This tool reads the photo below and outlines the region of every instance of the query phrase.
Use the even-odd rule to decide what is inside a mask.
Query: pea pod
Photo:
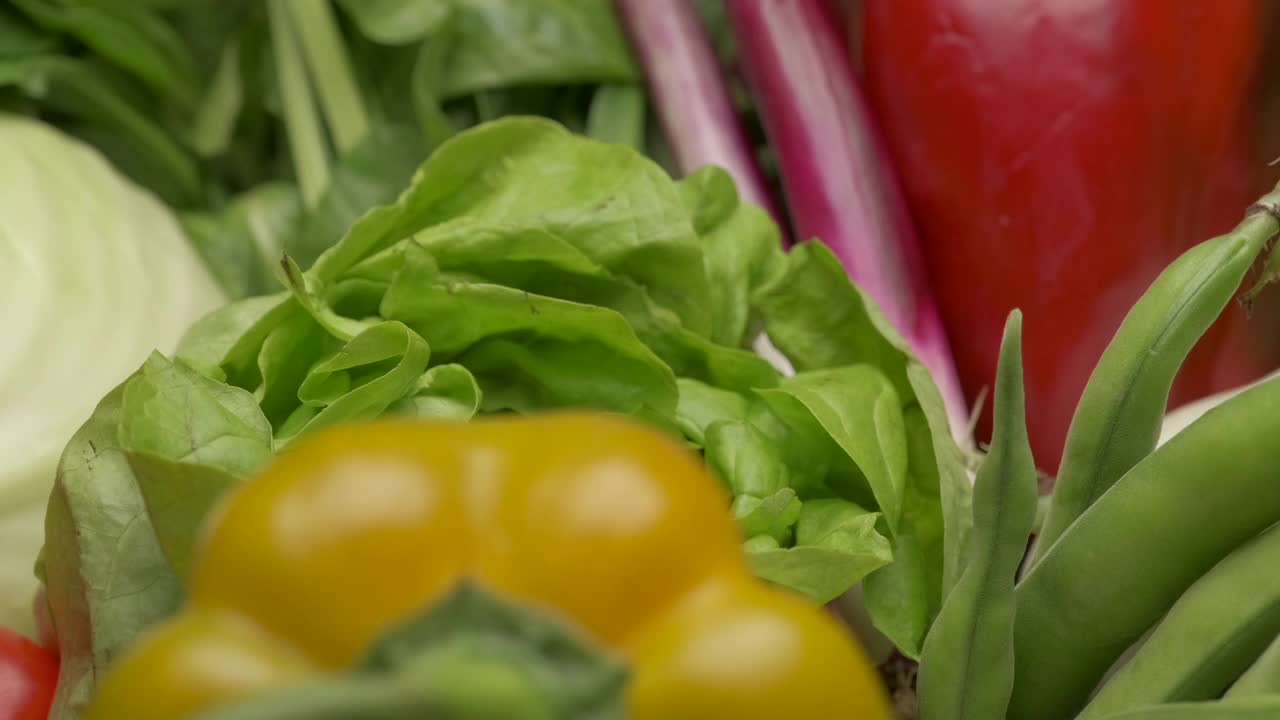
[[[1008,720],[1064,720],[1083,707],[1091,690],[1116,658],[1171,607],[1186,589],[1228,553],[1280,520],[1280,483],[1275,480],[1280,461],[1280,383],[1280,378],[1255,386],[1210,411],[1134,467],[1082,515],[1020,583],[1016,591],[1015,684]]]
[[[1233,684],[1224,697],[1230,698],[1266,695],[1280,695],[1280,635],[1278,635],[1260,658]]]
[[[1037,510],[1037,477],[1025,423],[1021,359],[1021,314],[1015,310],[1007,320],[996,380],[994,433],[990,451],[976,476],[973,502],[974,524],[967,565],[944,604],[925,641],[921,661],[918,692],[923,720],[987,720],[1004,716],[1013,684],[1014,581]]]
[[[1192,347],[1223,311],[1268,240],[1280,229],[1276,215],[1280,194],[1280,187],[1259,200],[1234,231],[1206,241],[1187,251],[1166,268],[1128,313],[1092,373],[1071,421],[1051,503],[1030,563],[1037,563],[1068,526],[1134,465],[1155,448],[1174,377]]]
[[[1275,572],[1280,550],[1280,525],[1274,526],[1227,557],[1183,594],[1133,657],[1103,686],[1076,720],[1094,720],[1117,712],[1160,703],[1214,699],[1222,694],[1262,653],[1280,630],[1280,573]]]
[[[1104,720],[1274,720],[1280,716],[1280,696],[1272,696],[1229,700],[1176,703],[1152,706],[1107,716]]]

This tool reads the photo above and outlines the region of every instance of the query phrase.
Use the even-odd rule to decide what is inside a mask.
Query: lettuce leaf
[[[135,530],[152,542],[145,554],[111,554],[109,568],[86,562],[58,576],[64,586],[103,572],[144,574],[169,587],[188,565],[196,525],[217,499],[290,441],[318,427],[386,414],[465,420],[478,414],[581,407],[631,414],[683,439],[723,482],[725,506],[742,528],[747,556],[758,576],[824,603],[866,578],[868,603],[882,630],[910,650],[936,611],[947,568],[941,542],[964,530],[944,524],[944,511],[963,504],[963,476],[936,389],[870,300],[849,282],[828,250],[813,242],[782,252],[776,229],[760,209],[741,203],[722,170],[705,169],[678,184],[632,148],[590,140],[543,120],[510,117],[466,131],[438,148],[395,202],[369,211],[306,272],[285,258],[287,292],[237,302],[212,313],[188,331],[173,362],[155,355],[122,390],[124,404],[105,406],[86,428],[114,427],[125,457],[116,483],[68,482],[61,503],[69,508],[118,505],[106,492],[133,492]],[[93,518],[52,510],[50,548],[85,542],[79,557],[107,557],[95,544],[119,539],[93,530]],[[747,347],[762,327],[799,373],[787,378]],[[155,610],[121,622],[113,632],[133,634],[169,607],[157,601]]]

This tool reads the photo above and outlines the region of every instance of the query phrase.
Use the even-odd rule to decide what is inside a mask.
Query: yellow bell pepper
[[[626,662],[629,671],[623,703],[631,720],[795,719],[836,717],[875,720],[889,717],[878,677],[845,630],[816,606],[750,577],[720,484],[676,441],[637,423],[607,415],[565,413],[456,423],[386,420],[319,432],[294,444],[261,473],[225,498],[205,524],[182,611],[147,633],[110,669],[87,710],[87,720],[170,720],[351,666],[383,632],[437,601],[463,580],[548,611]]]

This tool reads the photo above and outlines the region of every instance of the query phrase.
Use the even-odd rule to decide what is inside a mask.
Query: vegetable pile
[[[975,482],[973,535],[966,567],[926,640],[918,669],[921,718],[1006,718],[1010,720],[1262,718],[1280,714],[1280,684],[1275,655],[1280,642],[1280,597],[1274,581],[1280,524],[1280,486],[1274,480],[1280,449],[1273,440],[1280,427],[1280,378],[1268,380],[1242,392],[1208,412],[1156,449],[1164,408],[1179,365],[1238,290],[1247,270],[1280,230],[1280,187],[1257,202],[1234,231],[1197,245],[1164,270],[1126,317],[1090,378],[1072,423],[1062,469],[1033,552],[1023,559],[1036,514],[1035,470],[1025,425],[1020,354],[1020,315],[1012,316],[1006,328],[995,398],[995,437]]]
[[[1091,290],[1070,334],[1048,343],[1048,294],[1020,309],[985,275],[939,281],[940,237],[958,228],[956,252],[972,252],[974,231],[1130,198],[1061,169],[1061,184],[1004,186],[1044,158],[1071,157],[1091,118],[1115,116],[1116,88],[1060,111],[1061,124],[1006,117],[1009,134],[956,149],[929,103],[989,87],[892,80],[938,42],[1000,20],[973,7],[950,16],[943,0],[907,0],[867,9],[865,31],[843,38],[847,4],[812,0],[685,2],[673,0],[229,0],[221,3],[16,0],[0,8],[0,260],[18,279],[0,290],[17,312],[0,365],[0,622],[40,637],[40,645],[0,638],[0,712],[26,717],[235,720],[341,717],[491,719],[858,717],[909,720],[1232,720],[1280,717],[1280,484],[1280,376],[1253,383],[1187,423],[1166,422],[1169,403],[1261,369],[1263,354],[1234,355],[1242,313],[1280,273],[1280,186],[1254,203],[1235,228],[1192,247],[1185,237]],[[1202,237],[1224,230],[1256,193],[1246,143],[1214,144],[1232,123],[1152,95],[1167,123],[1141,149],[1194,147],[1185,176],[1145,161],[1146,180],[1106,171],[1161,198],[1125,221]],[[1170,56],[1191,10],[1136,54],[1195,65],[1232,108],[1254,48],[1243,43],[1207,65]],[[991,444],[974,446],[967,402],[994,376]],[[1212,16],[1245,25],[1259,8],[1250,0]],[[1094,50],[1106,56],[1137,24],[1125,20]],[[857,42],[881,65],[854,71]],[[941,320],[968,329],[950,346]],[[998,198],[981,200],[998,164]],[[1089,23],[1052,26],[1060,40]],[[1065,12],[1046,0],[1035,18]]]
[[[636,720],[691,720],[719,715],[762,720],[790,711],[814,717],[833,706],[868,720],[887,717],[877,676],[829,615],[790,592],[767,588],[751,579],[715,479],[673,439],[633,421],[577,412],[460,423],[395,420],[322,431],[301,441],[229,498],[208,528],[197,563],[189,572],[187,604],[115,663],[87,712],[88,719],[197,717],[203,720],[288,717],[629,718]],[[254,673],[227,674],[225,666],[256,668]],[[298,604],[298,597],[324,597],[325,602]]]
[[[592,141],[546,120],[513,117],[476,127],[446,142],[427,160],[397,202],[370,211],[305,273],[287,256],[280,271],[288,292],[242,300],[210,314],[189,329],[173,358],[156,353],[104,400],[66,450],[47,518],[44,571],[65,660],[56,714],[79,706],[106,663],[132,636],[175,610],[199,523],[219,497],[301,436],[324,427],[380,415],[464,419],[480,414],[586,407],[638,417],[697,448],[723,483],[744,536],[747,561],[758,575],[824,603],[864,578],[867,606],[879,627],[905,649],[918,648],[948,580],[944,546],[962,543],[965,525],[944,526],[943,505],[964,506],[969,488],[935,387],[876,308],[848,279],[830,252],[816,242],[781,251],[773,224],[761,209],[740,203],[724,171],[708,167],[679,182],[629,147]],[[787,378],[744,347],[761,327],[799,371]]]

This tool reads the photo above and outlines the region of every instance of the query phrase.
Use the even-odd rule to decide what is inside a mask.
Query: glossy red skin
[[[1129,308],[1164,266],[1184,248],[1233,227],[1261,190],[1261,163],[1250,123],[1260,60],[1259,2],[1173,2],[1158,0],[878,0],[866,3],[860,31],[868,94],[884,130],[921,235],[929,271],[968,400],[992,382],[1004,316],[1015,306],[1024,311],[1024,354],[1029,433],[1039,466],[1055,472],[1071,416],[1090,371]],[[1174,404],[1252,379],[1275,366],[1277,358],[1249,334],[1265,335],[1276,324],[1247,326],[1243,312],[1232,306],[1193,352],[1175,387]],[[989,402],[978,436],[990,436]]]
[[[49,652],[15,631],[0,626],[0,720],[45,720],[48,716],[57,682],[59,668],[57,659]]]

